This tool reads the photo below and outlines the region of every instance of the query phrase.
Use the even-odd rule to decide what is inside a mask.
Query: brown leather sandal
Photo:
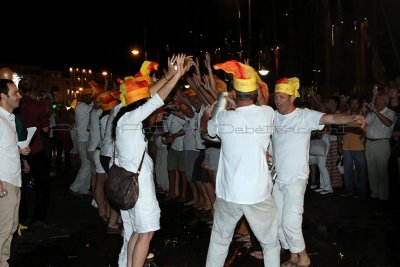
[[[286,261],[279,266],[283,267],[298,267],[297,263],[290,260],[288,260]]]

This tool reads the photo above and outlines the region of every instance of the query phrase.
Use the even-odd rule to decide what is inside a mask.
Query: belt
[[[367,140],[372,141],[386,140],[389,140],[391,138],[385,138],[375,139],[367,138]]]

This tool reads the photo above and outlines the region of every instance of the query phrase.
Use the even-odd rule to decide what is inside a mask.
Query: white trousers
[[[368,174],[369,183],[371,192],[371,197],[375,198],[379,198],[381,200],[389,200],[389,181],[388,166],[388,162],[390,155],[390,146],[389,139],[383,139],[374,141],[367,140],[366,145],[366,155]]]
[[[305,249],[305,244],[302,232],[302,223],[304,207],[304,196],[307,185],[307,180],[302,179],[298,179],[289,184],[286,184],[275,182],[272,194],[276,204],[278,215],[278,237],[281,243],[281,246],[285,249],[289,249],[291,253],[299,253]]]
[[[230,243],[231,243],[235,228],[240,218],[244,215],[263,249],[264,261],[264,266],[273,267],[280,267],[280,249],[279,242],[277,238],[277,231],[278,223],[275,204],[271,194],[267,199],[259,203],[249,205],[237,204],[226,201],[220,198],[216,199],[214,206],[215,211],[213,225],[206,262],[206,267],[223,267],[228,253]]]
[[[326,164],[327,157],[325,156],[311,156],[310,154],[309,163],[310,164],[316,164],[318,167],[320,174],[320,188],[326,191],[333,191],[329,174]]]
[[[88,159],[87,154],[88,141],[83,141],[85,142],[77,142],[77,146],[80,159],[80,168],[76,177],[74,181],[71,185],[70,188],[72,191],[85,194],[89,192],[91,176],[91,172],[90,163]]]
[[[121,267],[126,267],[127,265],[127,256],[128,244],[130,239],[133,232],[133,227],[130,219],[129,212],[128,210],[120,210],[121,218],[123,222],[123,242],[119,255],[118,262],[118,266]]]

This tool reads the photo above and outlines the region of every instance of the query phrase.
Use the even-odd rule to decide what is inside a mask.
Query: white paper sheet
[[[18,142],[18,144],[19,148],[23,149],[24,148],[28,146],[29,146],[30,143],[33,136],[36,131],[37,128],[35,127],[29,127],[28,129],[27,127],[27,132],[28,132],[27,136],[27,140]]]

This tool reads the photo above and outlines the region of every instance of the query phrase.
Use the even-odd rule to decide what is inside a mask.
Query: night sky
[[[148,60],[157,61],[165,65],[165,57],[175,52],[183,52],[198,55],[205,51],[213,52],[217,47],[222,49],[220,60],[229,59],[238,55],[234,53],[240,50],[239,35],[242,34],[242,47],[245,57],[248,50],[248,0],[212,0],[171,1],[133,1],[129,4],[118,1],[109,1],[89,6],[80,2],[66,2],[58,1],[49,6],[43,6],[39,3],[29,4],[15,3],[8,13],[3,8],[2,14],[10,18],[1,20],[10,31],[2,32],[0,63],[35,65],[66,72],[70,66],[110,71],[123,74],[135,73],[144,58],[143,54],[137,59],[129,51],[135,47],[142,51],[146,48]],[[318,52],[318,43],[322,43],[322,37],[314,32],[323,22],[313,20],[313,6],[317,0],[292,1],[251,0],[252,6],[251,49],[255,66],[258,59],[258,50],[266,53],[263,59],[268,68],[273,69],[274,60],[271,48],[280,46],[280,75],[298,75],[309,81],[313,78],[312,69],[321,68],[321,56]],[[376,21],[381,56],[390,78],[400,73],[395,51],[400,54],[400,21],[399,17],[400,1],[392,0],[382,0],[386,17],[380,8],[374,13],[374,0],[332,0],[330,1],[332,23],[343,21],[341,41],[348,46],[353,38],[353,22],[364,17]],[[236,19],[240,4],[241,20]]]

